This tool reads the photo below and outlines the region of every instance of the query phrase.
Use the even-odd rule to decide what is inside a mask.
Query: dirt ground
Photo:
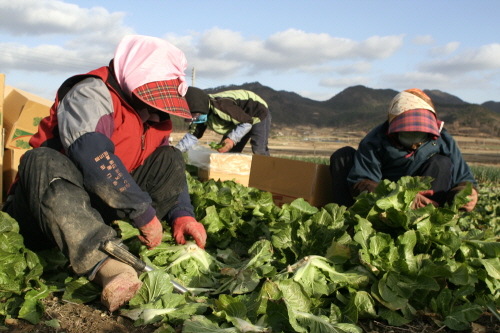
[[[44,303],[46,310],[41,322],[36,325],[32,325],[22,320],[14,320],[9,322],[9,329],[4,332],[19,333],[29,332],[48,333],[136,333],[153,333],[159,327],[154,325],[135,327],[130,319],[117,315],[118,311],[112,314],[98,302],[83,305],[61,302],[57,297],[45,299]],[[432,314],[422,314],[419,318],[406,325],[397,327],[387,325],[375,320],[362,320],[357,324],[363,329],[363,333],[452,333],[456,332],[436,323]],[[463,332],[472,333],[500,333],[500,322],[489,313],[485,313],[479,320],[472,324],[472,329]],[[56,319],[60,326],[56,328],[49,326],[44,322]],[[177,327],[176,332],[182,333],[182,327]]]
[[[127,332],[136,333],[140,332],[151,333],[156,330],[158,326],[151,325],[140,327],[135,327],[130,319],[118,315],[118,311],[110,314],[98,301],[83,305],[63,302],[55,296],[44,301],[46,311],[40,323],[36,325],[32,325],[23,320],[11,320],[6,323],[8,327],[7,332],[19,333],[24,332],[57,333],[92,333]],[[269,146],[272,155],[296,155],[318,157],[328,157],[337,149],[346,145],[356,147],[360,139],[366,134],[357,132],[335,133],[324,132],[322,133],[305,128],[278,132],[270,139]],[[500,166],[500,139],[496,138],[464,137],[454,136],[468,163]],[[365,333],[447,333],[456,332],[440,326],[434,319],[432,314],[422,314],[419,318],[406,325],[399,327],[389,326],[374,320],[363,320],[358,323]],[[490,313],[486,313],[466,332],[475,333],[500,333],[500,323]],[[220,136],[209,133],[199,142],[207,146],[211,141],[220,141]],[[56,318],[59,328],[49,326],[45,323]],[[183,134],[173,134],[174,144],[181,138]],[[251,153],[250,149],[246,148],[244,153]],[[181,332],[183,328],[179,327],[176,332]]]

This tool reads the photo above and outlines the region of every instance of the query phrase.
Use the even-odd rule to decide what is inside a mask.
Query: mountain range
[[[299,126],[306,126],[344,131],[367,131],[386,120],[389,106],[392,98],[400,92],[390,89],[374,89],[360,85],[347,88],[326,101],[317,101],[303,97],[293,92],[277,91],[258,82],[253,82],[240,85],[231,85],[205,89],[208,94],[228,90],[244,89],[254,92],[267,102],[272,116],[272,125],[274,130]],[[458,97],[438,90],[424,90],[434,103],[438,118],[443,121],[448,131],[454,135],[463,135],[489,137],[491,136],[500,137],[500,102],[489,101],[480,105],[467,103]]]

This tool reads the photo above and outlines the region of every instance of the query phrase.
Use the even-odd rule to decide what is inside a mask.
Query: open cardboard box
[[[195,145],[190,149],[188,151],[188,164],[198,167],[198,177],[200,181],[206,181],[210,179],[218,180],[222,181],[231,180],[245,186],[248,186],[250,174],[250,169],[252,161],[252,155],[233,153],[219,153],[207,147],[199,145]]]
[[[4,111],[5,143],[5,148],[16,149],[30,149],[29,142],[32,135],[36,133],[38,129],[38,125],[42,119],[50,114],[50,108],[54,102],[10,86],[5,86]]]
[[[333,202],[333,194],[331,178],[328,166],[314,163],[274,157],[258,155],[254,155],[252,160],[250,176],[249,182],[249,186],[272,193],[275,204],[281,207],[285,203],[289,203],[298,198],[302,198],[311,205],[319,208],[329,203]]]
[[[231,180],[244,186],[248,186],[249,183],[250,171],[252,156],[244,154],[212,153],[209,157],[209,161],[208,168],[198,168],[198,177],[200,181],[205,181],[211,179],[223,181]]]

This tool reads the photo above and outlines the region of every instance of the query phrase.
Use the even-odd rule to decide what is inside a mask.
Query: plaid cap
[[[426,109],[415,109],[413,110],[409,110],[397,116],[389,125],[388,133],[390,134],[400,132],[420,132],[429,133],[436,136],[440,136],[438,125],[436,118],[433,112]]]
[[[132,94],[134,94],[147,104],[161,111],[184,118],[191,118],[191,114],[187,103],[185,97],[180,95],[178,91],[178,88],[181,82],[178,78],[171,80],[159,81],[147,83],[135,89]]]

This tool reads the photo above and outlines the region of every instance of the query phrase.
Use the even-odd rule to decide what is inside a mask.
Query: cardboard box
[[[314,163],[274,157],[258,155],[254,155],[252,160],[249,186],[272,193],[275,204],[281,207],[285,203],[289,203],[298,198],[302,198],[311,205],[319,208],[329,203],[333,202],[333,194],[331,178],[329,166]]]
[[[29,140],[32,135],[36,133],[38,129],[38,125],[42,119],[50,114],[50,108],[53,102],[30,93],[6,85],[6,92],[4,102],[4,124],[6,136],[5,137],[5,147],[13,149],[30,149]]]
[[[2,193],[5,199],[8,190],[13,181],[14,181],[18,171],[19,162],[21,157],[28,149],[5,149],[3,157],[3,176]]]
[[[211,179],[223,181],[230,180],[234,181],[245,186],[249,184],[250,171],[252,160],[252,155],[224,153],[210,153],[208,159],[208,167],[198,167],[198,177],[200,181],[205,181]]]

